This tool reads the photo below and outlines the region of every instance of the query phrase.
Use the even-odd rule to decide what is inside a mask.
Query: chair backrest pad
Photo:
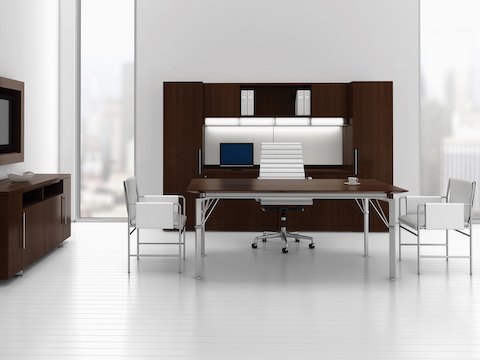
[[[136,217],[136,212],[135,203],[138,202],[138,192],[136,178],[134,177],[129,177],[124,181],[124,185],[125,197],[127,209],[128,217],[128,221],[132,224]]]
[[[459,179],[451,178],[450,177],[449,181],[447,193],[447,203],[463,203],[470,206],[465,206],[464,217],[464,221],[469,222],[470,220],[470,215],[472,208],[474,200],[475,191],[475,187],[476,183],[471,181]]]

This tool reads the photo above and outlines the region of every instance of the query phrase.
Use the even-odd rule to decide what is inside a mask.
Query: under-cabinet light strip
[[[331,117],[327,118],[311,118],[311,125],[314,126],[341,126],[345,125],[344,118],[336,117]]]
[[[287,118],[289,117],[273,118],[257,118],[253,117],[243,118],[226,118],[205,118],[205,125],[210,126],[281,126],[344,126],[345,124],[344,118],[336,117],[322,118],[318,117],[314,118],[302,117],[295,117]]]
[[[240,125],[240,119],[238,118],[205,118],[205,125],[210,126],[214,125],[215,126],[236,126]]]
[[[310,118],[294,117],[296,118],[291,117],[293,118],[276,118],[275,121],[275,125],[280,126],[306,126],[310,125]]]
[[[240,125],[247,126],[271,126],[275,125],[275,118],[252,118],[248,117],[250,118],[240,118]]]

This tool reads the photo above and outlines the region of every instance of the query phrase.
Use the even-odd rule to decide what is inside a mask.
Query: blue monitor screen
[[[220,143],[220,166],[253,166],[253,143]]]

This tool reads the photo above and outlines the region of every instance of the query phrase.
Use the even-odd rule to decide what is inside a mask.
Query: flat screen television
[[[254,150],[253,143],[220,143],[220,166],[227,167],[252,167],[254,164]]]
[[[0,77],[0,165],[23,161],[23,99],[24,83],[19,81]]]
[[[8,97],[4,95],[0,94],[0,152],[7,152],[13,143],[12,139],[13,135],[13,117],[12,100]]]

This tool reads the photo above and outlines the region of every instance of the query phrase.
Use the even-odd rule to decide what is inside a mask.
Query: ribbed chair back
[[[302,144],[298,142],[278,142],[274,143],[268,142],[262,143],[261,151],[259,179],[305,179],[305,174],[303,161]]]

